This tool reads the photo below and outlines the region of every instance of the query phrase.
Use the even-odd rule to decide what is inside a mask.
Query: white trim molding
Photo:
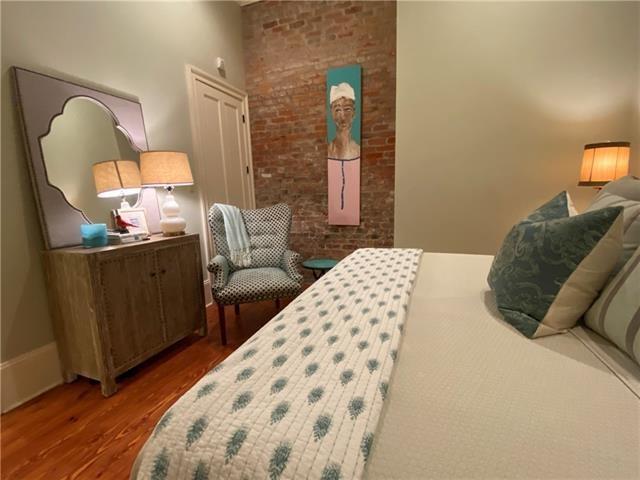
[[[245,149],[247,156],[247,164],[249,168],[249,196],[250,203],[249,208],[256,208],[255,197],[255,191],[253,162],[251,146],[251,136],[248,97],[247,92],[218,77],[190,64],[185,64],[185,70],[189,107],[192,142],[194,152],[191,165],[196,170],[196,179],[204,179],[204,154],[201,150],[201,133],[199,128],[200,124],[197,111],[196,83],[201,82],[209,86],[241,101],[243,106],[245,137]],[[213,201],[208,198],[208,193],[204,187],[198,188],[202,228],[200,233],[204,242],[206,258],[205,265],[215,254],[215,248],[208,224],[208,211]],[[210,289],[205,297],[208,306],[210,298],[213,303]]]
[[[213,300],[211,288],[211,283],[209,278],[204,279],[204,286],[205,306],[207,307],[211,306],[213,304]],[[208,277],[208,272],[207,275]]]
[[[1,412],[4,413],[30,400],[48,390],[63,383],[56,342],[52,342],[0,364],[0,388],[1,392],[0,407]]]

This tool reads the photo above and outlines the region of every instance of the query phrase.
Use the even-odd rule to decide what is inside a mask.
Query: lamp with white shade
[[[589,144],[585,145],[580,175],[579,186],[590,186],[599,188],[611,181],[615,180],[628,174],[629,170],[630,142],[620,141],[608,142]]]
[[[182,152],[166,151],[149,151],[141,153],[140,158],[141,184],[146,187],[163,187],[167,191],[162,206],[163,217],[160,222],[161,228],[164,236],[172,236],[185,234],[186,220],[180,216],[180,208],[172,192],[176,186],[186,186],[194,184],[187,154]]]
[[[126,199],[127,195],[139,194],[141,187],[141,178],[139,169],[137,163],[132,160],[109,160],[96,163],[92,166],[94,181],[98,197],[103,198],[108,198],[121,197],[121,209],[129,209],[131,208]]]

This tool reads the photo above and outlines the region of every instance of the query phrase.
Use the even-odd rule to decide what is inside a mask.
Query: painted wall
[[[1,361],[7,360],[51,342],[53,338],[46,298],[43,272],[40,257],[43,244],[12,96],[8,68],[13,65],[51,73],[57,72],[139,97],[145,118],[149,146],[154,149],[175,149],[192,153],[185,71],[187,62],[215,74],[215,58],[220,55],[226,59],[227,81],[244,89],[240,7],[234,2],[64,2],[2,2],[1,6],[2,26],[2,151],[1,234],[2,248]],[[178,189],[177,195],[190,231],[198,231],[202,228],[195,179],[196,187]]]
[[[632,171],[640,175],[640,128],[638,120],[640,41],[639,33],[640,2],[519,2],[515,3],[455,2],[399,2],[397,32],[397,131],[395,245],[421,247],[430,251],[494,254],[511,224],[563,189],[568,189],[580,211],[595,194],[592,188],[576,187],[584,144],[606,140],[631,140],[634,159]]]
[[[292,2],[264,1],[242,7],[245,63],[251,120],[252,149],[257,206],[266,206],[281,202],[289,203],[293,210],[291,246],[305,257],[316,256],[341,258],[358,247],[393,246],[394,166],[395,158],[395,62],[396,2]],[[327,68],[360,63],[362,68],[361,197],[360,226],[327,225],[327,158],[326,87]]]

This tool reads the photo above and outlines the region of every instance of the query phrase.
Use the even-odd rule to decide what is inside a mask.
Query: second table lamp
[[[185,234],[186,220],[180,216],[180,208],[172,193],[175,187],[192,185],[194,183],[187,154],[182,152],[168,151],[148,151],[140,153],[140,162],[141,182],[143,187],[163,187],[167,192],[161,208],[163,214],[160,224],[164,236],[173,236]]]

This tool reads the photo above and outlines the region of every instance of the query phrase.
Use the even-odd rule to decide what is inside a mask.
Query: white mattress
[[[366,473],[369,479],[389,478],[406,479],[441,478],[634,478],[640,478],[640,399],[634,389],[640,385],[640,368],[598,336],[579,327],[570,333],[529,340],[501,320],[485,282],[492,256],[424,254],[410,306],[403,341]]]

